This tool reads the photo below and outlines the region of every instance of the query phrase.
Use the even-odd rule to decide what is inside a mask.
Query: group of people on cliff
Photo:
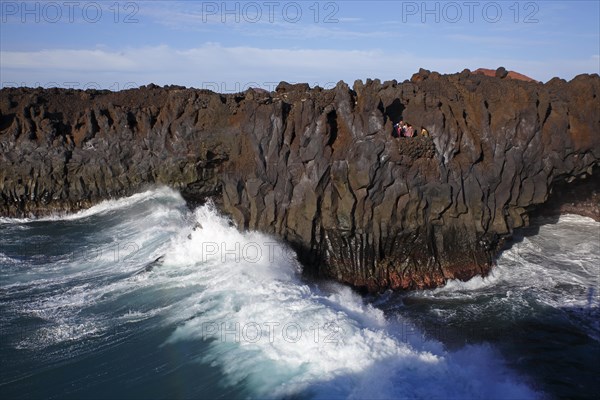
[[[423,127],[421,127],[420,133],[410,124],[400,120],[398,123],[394,124],[392,134],[393,138],[408,137],[414,137],[420,134],[420,136],[429,137],[429,132]]]

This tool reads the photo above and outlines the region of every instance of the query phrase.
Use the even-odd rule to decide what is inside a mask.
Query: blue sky
[[[4,1],[0,1],[0,86],[28,86],[124,89],[150,83],[183,85],[223,92],[241,91],[251,85],[272,89],[281,80],[331,87],[340,79],[350,83],[357,79],[371,78],[405,80],[421,67],[446,74],[481,67],[496,69],[499,65],[545,82],[555,76],[569,80],[581,73],[600,73],[600,1],[244,1],[68,1]]]

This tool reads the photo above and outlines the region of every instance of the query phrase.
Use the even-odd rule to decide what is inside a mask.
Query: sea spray
[[[0,392],[10,397],[50,395],[62,397],[190,397],[227,395],[231,397],[384,398],[534,398],[539,395],[523,378],[506,367],[505,359],[490,343],[467,345],[450,351],[439,341],[430,339],[412,320],[398,313],[390,314],[367,302],[347,287],[331,282],[310,283],[303,280],[299,263],[286,245],[269,236],[255,232],[241,232],[209,204],[190,212],[178,194],[165,188],[128,198],[107,202],[74,217],[55,217],[42,221],[2,221],[2,275],[0,295],[3,364],[8,367],[0,374]],[[115,263],[112,252],[100,257],[85,257],[79,254],[44,258],[44,254],[21,256],[29,240],[79,243],[83,249],[135,242],[138,250]]]

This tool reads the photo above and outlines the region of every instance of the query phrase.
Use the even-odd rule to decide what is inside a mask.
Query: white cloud
[[[2,68],[21,69],[27,70],[44,68],[49,70],[58,69],[70,71],[79,71],[83,72],[96,71],[99,65],[105,66],[110,65],[112,70],[123,70],[134,67],[135,63],[128,55],[122,52],[109,52],[99,49],[94,50],[44,50],[33,52],[18,52],[4,51],[0,52],[1,56],[1,61],[0,65]]]
[[[584,60],[554,60],[551,73],[546,62],[503,59],[469,58],[438,58],[376,49],[365,51],[356,50],[302,49],[266,49],[254,47],[226,47],[212,42],[199,47],[181,50],[164,45],[152,47],[130,48],[117,51],[104,48],[89,50],[70,50],[58,49],[29,52],[0,51],[0,71],[2,86],[22,85],[33,86],[46,86],[50,83],[60,86],[74,86],[72,82],[78,82],[78,87],[84,87],[92,81],[96,87],[111,88],[121,88],[127,83],[132,86],[154,83],[161,85],[175,84],[228,92],[258,85],[272,89],[281,80],[292,82],[306,82],[329,88],[341,79],[351,84],[356,79],[377,78],[384,80],[395,79],[401,81],[408,78],[421,67],[445,73],[458,72],[465,68],[475,69],[479,67],[494,68],[501,65],[540,80],[545,81],[556,75],[569,79],[577,74],[598,72],[598,57],[590,57]]]
[[[499,36],[487,36],[467,34],[451,34],[446,36],[446,38],[461,42],[485,45],[498,47],[499,46],[514,48],[524,48],[532,46],[549,46],[553,44],[553,42],[549,40],[535,40],[527,39],[525,40],[521,38],[517,39],[513,37]]]
[[[380,50],[359,51],[293,49],[264,49],[252,47],[226,47],[216,44],[207,44],[197,48],[179,50],[166,46],[135,48],[118,51],[104,49],[88,50],[45,50],[34,52],[1,52],[2,81],[35,84],[30,79],[36,79],[43,87],[45,82],[87,82],[91,79],[106,88],[115,82],[135,82],[140,85],[152,82],[163,84],[171,83],[199,87],[207,83],[226,83],[228,90],[238,84],[243,86],[246,82],[302,81],[323,85],[354,77],[370,77],[382,70],[399,77],[403,69],[393,57]]]
[[[316,3],[306,3],[290,2],[286,3],[268,2],[251,2],[245,4],[251,6],[248,10],[239,2],[229,4],[218,2],[171,2],[167,3],[158,2],[154,3],[146,3],[140,9],[140,14],[148,17],[155,23],[160,24],[174,30],[192,32],[196,31],[226,34],[233,32],[246,36],[270,38],[274,37],[290,39],[325,38],[345,39],[381,37],[389,36],[390,32],[374,30],[370,25],[364,26],[360,29],[362,18],[352,17],[339,17],[337,12],[331,14],[332,10],[325,8],[328,12],[314,13]],[[289,16],[281,11],[286,5],[293,6]],[[300,10],[297,22],[295,12],[296,8]],[[348,24],[352,24],[352,29],[343,29]]]

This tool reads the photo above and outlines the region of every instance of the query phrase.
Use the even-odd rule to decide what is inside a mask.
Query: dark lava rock
[[[498,67],[495,72],[495,76],[502,79],[507,77],[508,75],[508,71],[503,67]]]
[[[296,249],[307,273],[340,281],[368,290],[431,288],[451,278],[465,279],[488,272],[503,239],[528,222],[528,212],[545,202],[555,183],[586,175],[597,182],[596,166],[600,163],[600,124],[597,105],[600,86],[599,75],[581,75],[569,82],[553,80],[546,84],[472,74],[441,75],[424,70],[403,84],[373,80],[355,83],[354,90],[341,81],[331,90],[281,83],[273,94],[256,91],[227,95],[175,86],[163,88],[153,85],[121,92],[10,88],[0,90],[0,215],[21,216],[84,208],[104,199],[127,195],[153,184],[164,184],[180,190],[193,205],[210,198],[243,229],[259,230],[283,238]],[[430,137],[394,139],[391,135],[393,124],[402,119],[429,132]]]

